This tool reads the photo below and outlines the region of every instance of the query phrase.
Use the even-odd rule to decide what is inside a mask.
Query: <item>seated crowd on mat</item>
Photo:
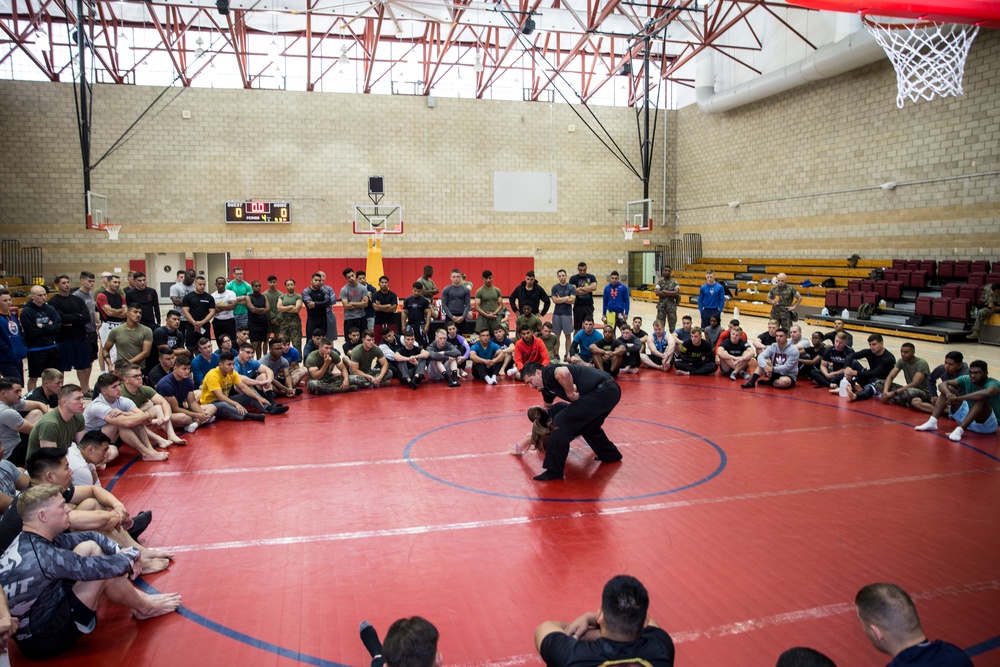
[[[671,667],[676,663],[673,638],[651,617],[649,593],[637,578],[627,575],[616,575],[605,584],[597,610],[585,612],[573,621],[544,621],[535,630],[535,647],[547,667],[597,667],[613,664]],[[854,605],[864,633],[876,649],[892,658],[888,666],[917,665],[929,667],[972,667],[972,660],[960,647],[942,640],[929,640],[923,629],[913,599],[896,584],[875,583],[863,587],[855,596]],[[376,630],[368,621],[361,622],[360,635],[362,643],[372,659],[371,667],[442,667],[443,660],[438,648],[439,632],[431,622],[419,616],[396,620],[388,630],[383,644]],[[834,661],[818,650],[797,645],[776,657],[775,667],[835,667]],[[767,664],[759,660],[748,660],[744,655],[744,663]]]

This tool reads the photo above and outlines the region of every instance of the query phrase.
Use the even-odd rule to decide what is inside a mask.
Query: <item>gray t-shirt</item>
[[[260,359],[261,365],[270,369],[276,378],[282,376],[284,372],[290,368],[290,362],[285,357],[281,356],[275,361],[269,353]]]
[[[105,399],[103,395],[97,395],[84,411],[85,427],[86,431],[99,430],[107,424],[105,417],[113,408],[125,413],[131,412],[136,407],[135,403],[125,397],[120,397],[110,404]]]
[[[353,287],[348,283],[340,290],[340,300],[346,299],[348,303],[360,303],[365,298],[369,296],[367,288],[360,283],[356,283]],[[344,318],[345,322],[349,320],[357,320],[365,318],[365,309],[352,309],[344,311]],[[344,331],[348,331],[348,327],[345,326]]]
[[[170,291],[170,296],[172,299],[176,297],[181,300],[190,293],[194,292],[195,288],[194,284],[185,285],[182,281],[171,286]]]
[[[86,331],[89,333],[96,333],[95,315],[96,311],[96,302],[93,291],[86,293],[79,289],[73,292],[73,295],[84,301],[90,314],[90,320],[86,326]]]
[[[564,285],[556,282],[551,289],[551,296],[566,297],[575,295],[575,287],[568,283]],[[553,316],[573,316],[573,305],[569,303],[557,303],[553,312]]]
[[[0,462],[0,492],[13,498],[16,494],[16,482],[23,472],[7,459]]]
[[[3,459],[8,459],[20,442],[20,434],[16,429],[20,428],[24,421],[18,411],[26,411],[26,405],[23,399],[13,407],[7,405],[6,403],[0,402],[0,442],[3,448]]]

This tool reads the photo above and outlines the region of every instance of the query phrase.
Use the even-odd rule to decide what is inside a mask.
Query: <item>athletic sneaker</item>
[[[741,374],[742,379],[746,380],[750,380],[751,374],[745,371],[744,370]]]
[[[736,372],[735,370],[731,372],[729,377],[731,381],[735,381],[737,378]]]

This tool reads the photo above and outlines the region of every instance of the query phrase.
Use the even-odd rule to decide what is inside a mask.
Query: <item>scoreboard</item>
[[[291,223],[290,202],[250,201],[245,202],[225,202],[225,223]]]

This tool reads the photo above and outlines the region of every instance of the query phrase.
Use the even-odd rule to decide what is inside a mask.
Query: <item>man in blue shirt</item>
[[[269,414],[283,414],[288,411],[288,406],[277,404],[275,400],[276,395],[273,386],[274,375],[271,369],[254,358],[254,349],[251,343],[247,342],[240,345],[239,352],[234,362],[234,370],[241,378],[245,384],[251,387],[268,401],[269,406],[263,410]]]
[[[613,271],[610,275],[610,282],[605,288],[603,294],[603,309],[605,313],[604,322],[615,328],[629,328],[627,319],[630,308],[630,294],[627,286],[620,282],[618,271]]]
[[[701,326],[704,329],[710,325],[710,319],[712,315],[718,316],[720,321],[725,302],[725,291],[722,285],[716,282],[714,271],[710,269],[706,271],[706,283],[700,287],[698,302],[698,307],[702,317]]]
[[[583,323],[583,327],[574,337],[571,345],[569,363],[591,365],[593,361],[592,345],[599,345],[604,338],[603,331],[595,331],[594,321],[592,317],[585,317]]]

